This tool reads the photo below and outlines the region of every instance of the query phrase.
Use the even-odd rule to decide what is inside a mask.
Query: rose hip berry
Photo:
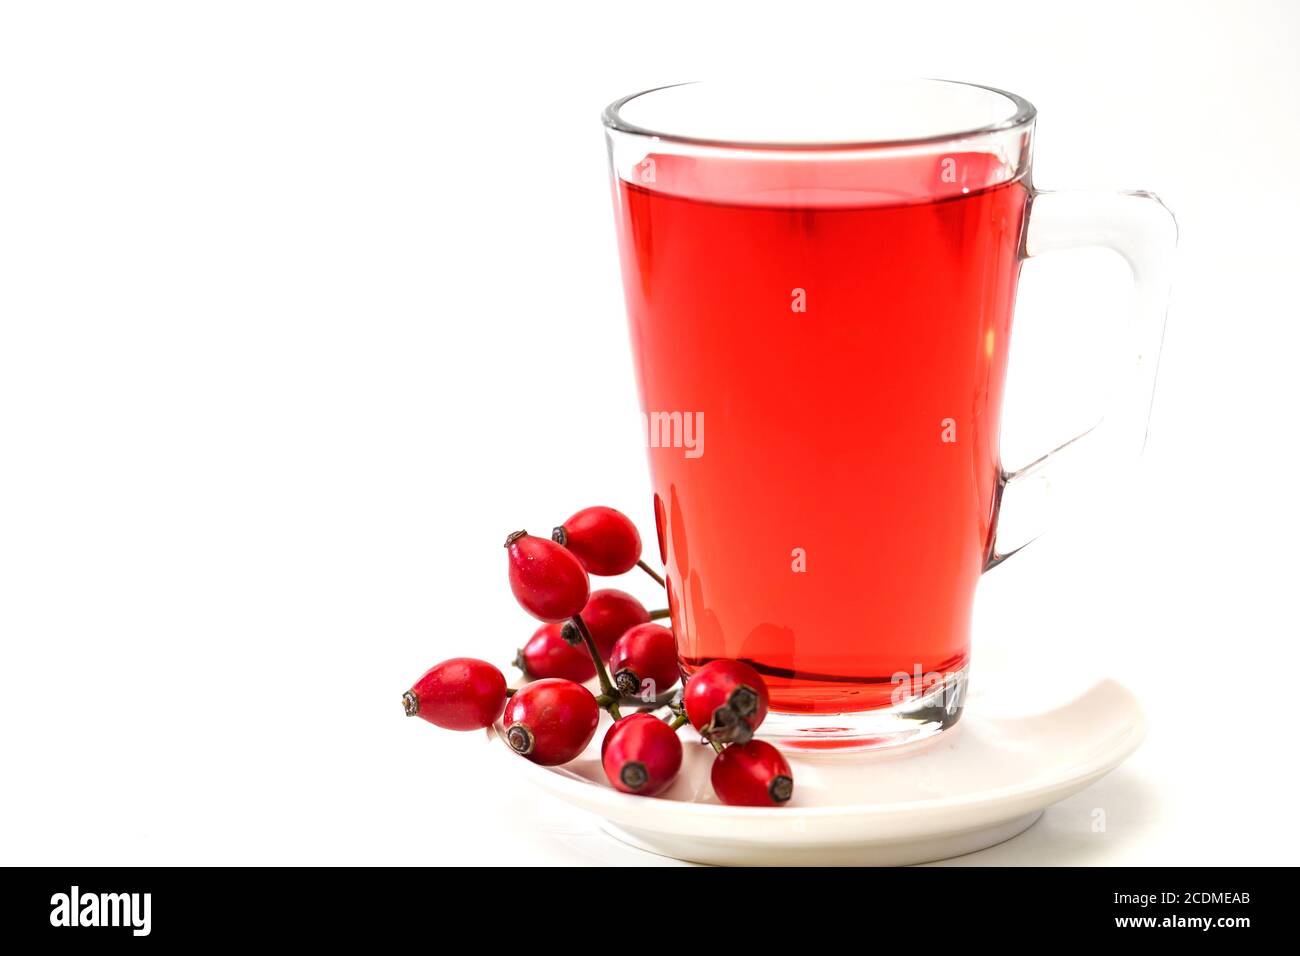
[[[579,755],[593,738],[598,723],[599,709],[594,696],[582,685],[563,679],[543,679],[524,686],[508,702],[502,719],[507,743],[517,753],[540,765],[551,766],[566,763]]]
[[[482,729],[492,724],[501,713],[506,701],[506,682],[500,671],[490,663],[470,658],[455,658],[443,662],[430,669],[402,696],[406,716],[417,716],[446,729],[464,731]]]
[[[559,622],[552,622],[541,626],[519,652],[515,661],[516,666],[531,678],[559,678],[581,683],[591,679],[596,673],[591,657],[584,646],[570,644],[562,635],[563,625]]]
[[[515,598],[524,609],[538,619],[549,622],[565,620],[580,612],[589,597],[589,579],[582,565],[572,553],[554,542],[519,531],[508,536],[505,544],[509,559],[509,582]]]
[[[582,509],[553,531],[553,540],[566,547],[576,555],[589,573],[600,576],[613,576],[623,574],[636,566],[641,557],[642,543],[636,527],[627,516],[612,508],[596,506]]]
[[[711,773],[711,780],[714,791],[724,804],[736,806],[779,807],[790,800],[793,790],[793,779],[789,764],[775,747],[765,741],[755,740],[747,743],[727,746],[714,760]]]
[[[719,743],[748,743],[768,712],[769,692],[760,674],[750,665],[734,660],[715,660],[698,669],[687,681],[683,701],[688,718],[706,739]]]
[[[615,685],[623,696],[632,697],[641,694],[644,681],[651,682],[648,688],[651,697],[674,685],[679,678],[676,643],[672,631],[655,623],[645,623],[629,629],[614,644],[609,663]]]
[[[609,782],[620,791],[646,796],[658,794],[668,787],[676,776],[682,763],[683,749],[679,736],[667,723],[651,714],[638,713],[617,721],[607,732],[602,745],[602,765]]]
[[[580,613],[602,657],[608,658],[615,643],[629,628],[651,621],[650,613],[634,596],[620,590],[611,588],[593,591]],[[563,629],[563,637],[571,643],[579,643],[581,639],[575,627],[567,622]]]

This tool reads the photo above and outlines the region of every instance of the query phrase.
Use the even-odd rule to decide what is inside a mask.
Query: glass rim
[[[735,139],[692,136],[644,127],[626,120],[621,115],[622,108],[634,100],[661,91],[700,84],[707,81],[689,81],[653,87],[624,96],[610,103],[602,112],[602,123],[608,129],[627,134],[651,137],[661,141],[695,146],[731,149],[798,151],[832,151],[925,146],[1003,132],[1032,125],[1037,115],[1037,108],[1024,97],[996,87],[963,81],[924,77],[922,82],[979,89],[1004,97],[1015,107],[1013,114],[1005,119],[971,128],[920,137],[884,138],[853,140],[830,140],[822,142],[796,141],[785,142],[768,140],[750,141]]]

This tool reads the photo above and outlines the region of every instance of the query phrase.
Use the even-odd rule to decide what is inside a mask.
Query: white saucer
[[[794,799],[783,808],[737,808],[720,805],[708,782],[713,753],[682,730],[686,753],[680,777],[662,797],[648,798],[620,794],[607,784],[598,759],[607,716],[584,756],[563,767],[543,768],[515,756],[501,745],[502,755],[542,789],[602,817],[605,832],[641,849],[690,862],[734,865],[900,865],[933,861],[972,852],[1005,841],[1030,827],[1048,806],[1079,791],[1119,765],[1142,742],[1145,732],[1143,715],[1135,697],[1118,682],[1105,679],[1066,705],[1049,711],[1013,717],[990,717],[989,700],[974,696],[959,724],[934,738],[912,745],[865,753],[787,753],[795,780]]]

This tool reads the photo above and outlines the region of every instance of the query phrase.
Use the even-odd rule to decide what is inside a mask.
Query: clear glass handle
[[[1037,192],[1031,200],[1024,255],[1031,258],[1053,250],[1099,246],[1117,251],[1130,265],[1136,290],[1122,365],[1117,369],[1103,417],[1091,428],[1024,467],[1001,475],[996,530],[985,569],[995,566],[1041,534],[1049,523],[1054,500],[1053,487],[1080,487],[1099,469],[1110,471],[1131,463],[1141,452],[1145,442],[1164,329],[1177,229],[1173,215],[1153,193]]]

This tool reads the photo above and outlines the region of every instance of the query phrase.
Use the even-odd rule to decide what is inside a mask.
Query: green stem
[[[595,667],[603,698],[608,698],[608,702],[604,706],[617,721],[620,717],[618,706],[619,694],[612,682],[593,638],[580,613],[574,615],[571,620],[578,631],[586,647]]]
[[[671,705],[680,693],[680,689],[674,688],[674,689],[663,693],[648,701],[637,698],[624,698],[624,702],[629,703],[634,703],[638,706],[645,709],[655,709]]]
[[[671,613],[669,608],[663,608],[650,611],[650,620],[657,620],[669,618]]]
[[[669,724],[671,729],[675,730],[687,724],[690,720],[683,714],[677,714]]]
[[[638,560],[637,566],[656,581],[662,587],[666,587],[664,579],[660,574],[655,571],[643,560]]]
[[[678,694],[677,689],[660,695],[650,700],[645,700],[635,697],[622,696],[598,695],[596,699],[599,706],[606,707],[611,703],[634,708],[639,711],[651,711],[667,706],[671,707]]]

